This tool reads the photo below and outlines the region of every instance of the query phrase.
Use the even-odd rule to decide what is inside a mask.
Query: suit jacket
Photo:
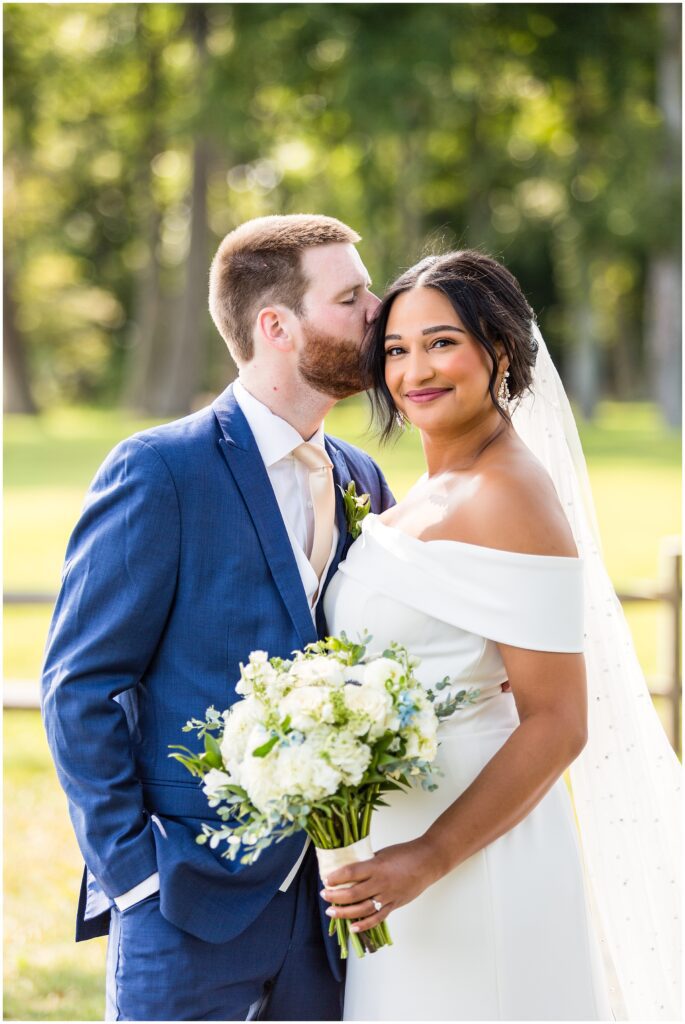
[[[242,866],[195,842],[201,821],[216,819],[197,783],[169,754],[169,744],[185,742],[182,726],[191,715],[202,718],[209,704],[223,709],[235,701],[239,665],[255,647],[283,657],[326,634],[320,601],[315,628],[280,510],[251,432],[230,387],[209,407],[178,421],[138,434],[116,446],[96,475],[68,547],[61,586],[49,634],[42,683],[42,711],[48,739],[87,869],[78,910],[77,939],[107,933],[111,901],[159,870],[161,913],[175,925],[210,942],[228,941],[249,926],[274,895],[301,853],[303,836],[296,836],[268,848],[254,865]],[[358,493],[370,493],[372,509],[379,513],[394,501],[380,470],[365,453],[342,441],[325,437],[336,485],[356,481]],[[350,544],[341,493],[336,489],[339,540],[326,585]]]

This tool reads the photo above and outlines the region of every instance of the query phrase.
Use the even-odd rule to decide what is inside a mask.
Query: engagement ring
[[[382,909],[383,905],[379,900],[375,899],[371,899],[371,901],[376,912],[378,912]]]

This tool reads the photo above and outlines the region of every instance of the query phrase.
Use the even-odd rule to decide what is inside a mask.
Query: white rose
[[[374,660],[365,666],[364,681],[370,685],[385,688],[386,681],[390,680],[394,683],[399,681],[400,677],[406,673],[403,667],[399,662],[392,659],[380,657]]]
[[[431,706],[429,705],[418,712],[413,721],[413,726],[425,740],[431,740],[437,737],[437,731],[439,722]]]
[[[298,687],[289,692],[280,702],[280,707],[283,718],[290,716],[292,728],[302,731],[307,731],[322,722],[329,722],[333,720],[334,712],[327,687],[309,686]]]
[[[351,682],[355,682],[360,684],[364,682],[365,678],[365,666],[362,664],[358,664],[353,666],[342,666],[343,676],[345,683]]]
[[[344,692],[346,705],[353,714],[359,715],[369,722],[368,739],[373,740],[378,739],[386,730],[392,714],[393,704],[391,694],[384,688],[371,684],[355,685],[350,683],[345,686]]]
[[[437,754],[437,719],[432,709],[426,709],[418,713],[413,719],[411,728],[407,732],[407,746],[406,757],[411,758],[417,757],[429,762],[433,761]]]
[[[232,782],[231,778],[227,773],[217,769],[213,768],[203,777],[203,782],[202,789],[205,795],[211,800],[219,800],[221,795],[219,791],[223,787]]]

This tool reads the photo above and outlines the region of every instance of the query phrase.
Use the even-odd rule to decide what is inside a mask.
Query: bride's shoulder
[[[478,478],[478,486],[474,489],[471,512],[471,542],[482,546],[534,555],[565,557],[577,557],[577,551],[571,530],[550,477],[540,463],[527,451],[514,451],[505,458],[495,459],[484,467]]]

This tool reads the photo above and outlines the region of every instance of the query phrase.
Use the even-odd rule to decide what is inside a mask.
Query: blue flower
[[[410,692],[405,690],[400,693],[398,701],[398,710],[400,721],[400,727],[405,728],[410,724],[416,713],[416,709]]]

